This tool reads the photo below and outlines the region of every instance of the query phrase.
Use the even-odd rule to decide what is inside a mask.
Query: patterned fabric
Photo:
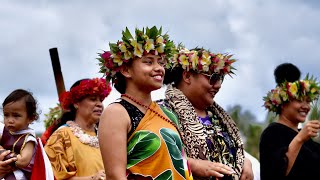
[[[195,111],[191,103],[187,98],[180,90],[169,85],[166,91],[166,99],[168,102],[170,108],[177,114],[179,118],[180,128],[186,148],[188,157],[196,159],[211,160],[209,161],[219,162],[231,166],[237,173],[233,175],[233,179],[237,180],[240,179],[241,174],[244,161],[243,143],[241,139],[239,130],[234,122],[228,114],[224,110],[224,109],[214,102],[207,110],[215,115],[216,120],[222,120],[218,122],[222,131],[217,131],[217,127],[215,127],[216,131],[215,133],[212,128],[215,123],[213,120],[213,124],[208,126],[203,125],[199,120]],[[228,134],[231,140],[226,142],[223,138],[218,132],[223,132],[223,128]],[[232,153],[228,153],[227,145],[236,149],[236,157],[232,157]],[[213,148],[209,148],[207,142],[208,138],[213,144]]]
[[[127,147],[127,171],[128,179],[138,179],[141,177],[160,180],[165,179],[171,179],[178,180],[182,179],[189,180],[193,179],[188,165],[187,164],[186,156],[184,152],[183,145],[178,132],[176,128],[170,123],[161,118],[158,114],[148,109],[144,116],[141,120],[138,126],[131,136],[129,137]],[[161,109],[154,101],[149,107],[163,116],[171,113],[165,109]],[[173,118],[174,116],[169,117]]]
[[[63,179],[68,179],[74,176],[78,177],[89,176],[96,174],[100,170],[104,169],[101,154],[99,148],[92,147],[88,145],[81,143],[68,126],[63,126],[54,132],[50,137],[47,142],[45,146],[45,150],[51,163],[55,178],[58,180]],[[93,136],[97,134],[94,132],[90,132],[86,131],[86,133]]]
[[[127,136],[130,137],[134,131],[138,126],[140,122],[144,115],[138,108],[127,101],[122,99],[121,100],[120,102],[115,102],[121,104],[127,111],[131,119],[131,129]]]
[[[20,154],[23,149],[28,142],[34,142],[35,145],[31,161],[30,162],[27,167],[17,169],[11,173],[7,174],[4,179],[11,179],[9,178],[16,179],[22,179],[22,180],[26,179],[30,179],[32,169],[34,165],[34,158],[35,156],[37,143],[35,137],[36,137],[35,132],[33,129],[29,128],[27,129],[14,132],[9,132],[9,131],[5,126],[4,128],[4,124],[0,123],[0,145],[5,149],[9,150],[14,151],[15,154]]]

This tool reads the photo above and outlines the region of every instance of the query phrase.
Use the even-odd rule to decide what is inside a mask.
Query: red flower
[[[96,95],[103,99],[109,95],[111,91],[111,88],[110,83],[107,84],[105,79],[101,78],[93,78],[95,79],[85,80],[81,81],[79,85],[75,87],[74,87],[69,91],[62,93],[59,99],[62,109],[67,110],[69,110],[70,106],[75,103],[80,101],[83,97],[89,96]]]
[[[102,54],[101,55],[102,58],[106,61],[110,59],[111,55],[110,51],[107,51]]]

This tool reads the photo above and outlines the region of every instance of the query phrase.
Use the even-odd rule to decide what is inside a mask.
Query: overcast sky
[[[238,61],[234,64],[237,69],[234,79],[227,78],[215,100],[225,108],[237,104],[242,105],[244,109],[252,111],[259,121],[263,121],[267,111],[262,107],[263,103],[262,98],[270,89],[275,87],[273,70],[279,63],[290,62],[295,64],[301,69],[303,76],[308,72],[320,78],[320,21],[320,1],[314,0],[200,0],[161,0],[157,1],[143,0],[98,0],[94,1],[78,0],[58,0],[54,1],[44,0],[0,0],[0,103],[13,89],[22,88],[32,91],[39,102],[39,107],[42,112],[41,121],[32,126],[38,131],[43,131],[44,127],[41,122],[45,113],[58,102],[57,93],[49,53],[49,49],[54,47],[58,48],[65,85],[68,90],[77,79],[100,77],[99,68],[95,59],[101,50],[108,50],[108,41],[115,42],[121,38],[121,32],[126,26],[132,31],[137,27],[151,26],[155,25],[163,27],[174,41],[183,43],[187,48],[202,47],[209,49],[214,52],[227,52],[233,54]],[[104,102],[105,106],[120,96],[114,89]],[[164,88],[153,93],[153,99],[164,98]]]

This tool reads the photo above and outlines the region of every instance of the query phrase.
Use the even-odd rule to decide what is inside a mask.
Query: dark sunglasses
[[[224,75],[219,74],[215,74],[215,73],[211,75],[203,73],[200,73],[209,78],[209,83],[212,85],[216,84],[219,80],[221,83],[222,83],[224,79]]]

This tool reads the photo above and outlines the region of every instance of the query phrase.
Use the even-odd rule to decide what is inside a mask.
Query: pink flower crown
[[[173,41],[169,40],[169,36],[166,34],[162,35],[162,28],[157,29],[154,25],[151,29],[148,28],[140,30],[136,28],[135,31],[135,37],[133,37],[127,27],[125,31],[122,31],[122,41],[118,41],[117,43],[109,43],[110,51],[105,51],[102,53],[98,53],[100,57],[98,57],[100,69],[100,73],[104,73],[108,82],[111,80],[114,82],[115,78],[115,74],[120,70],[123,65],[127,63],[131,60],[137,57],[141,58],[143,55],[150,54],[164,56],[167,58],[171,58],[175,52],[176,48]]]
[[[210,74],[219,74],[223,75],[228,74],[230,75],[235,73],[232,71],[236,69],[231,65],[236,61],[236,60],[232,58],[232,55],[226,54],[222,54],[218,53],[216,54],[204,49],[191,50],[191,51],[185,48],[181,48],[178,53],[174,55],[170,62],[170,68],[174,69],[173,68],[181,66],[183,69],[188,71],[192,70],[201,73],[199,72],[204,72]]]
[[[311,77],[310,79],[308,74],[304,80],[300,80],[293,82],[285,82],[281,84],[267,93],[267,96],[263,97],[264,103],[264,107],[270,111],[277,113],[279,113],[279,109],[283,104],[288,102],[292,99],[301,100],[305,97],[309,98],[308,99],[308,100],[313,101],[318,98],[320,93],[320,89],[319,82],[317,82],[315,78]]]
[[[90,96],[96,95],[100,97],[102,100],[109,95],[111,91],[111,87],[109,83],[107,84],[105,79],[103,78],[92,78],[94,79],[82,80],[79,85],[74,87],[69,91],[67,91],[61,94],[59,100],[61,104],[62,109],[65,110],[70,110],[70,106],[75,103],[78,102],[85,97]]]

